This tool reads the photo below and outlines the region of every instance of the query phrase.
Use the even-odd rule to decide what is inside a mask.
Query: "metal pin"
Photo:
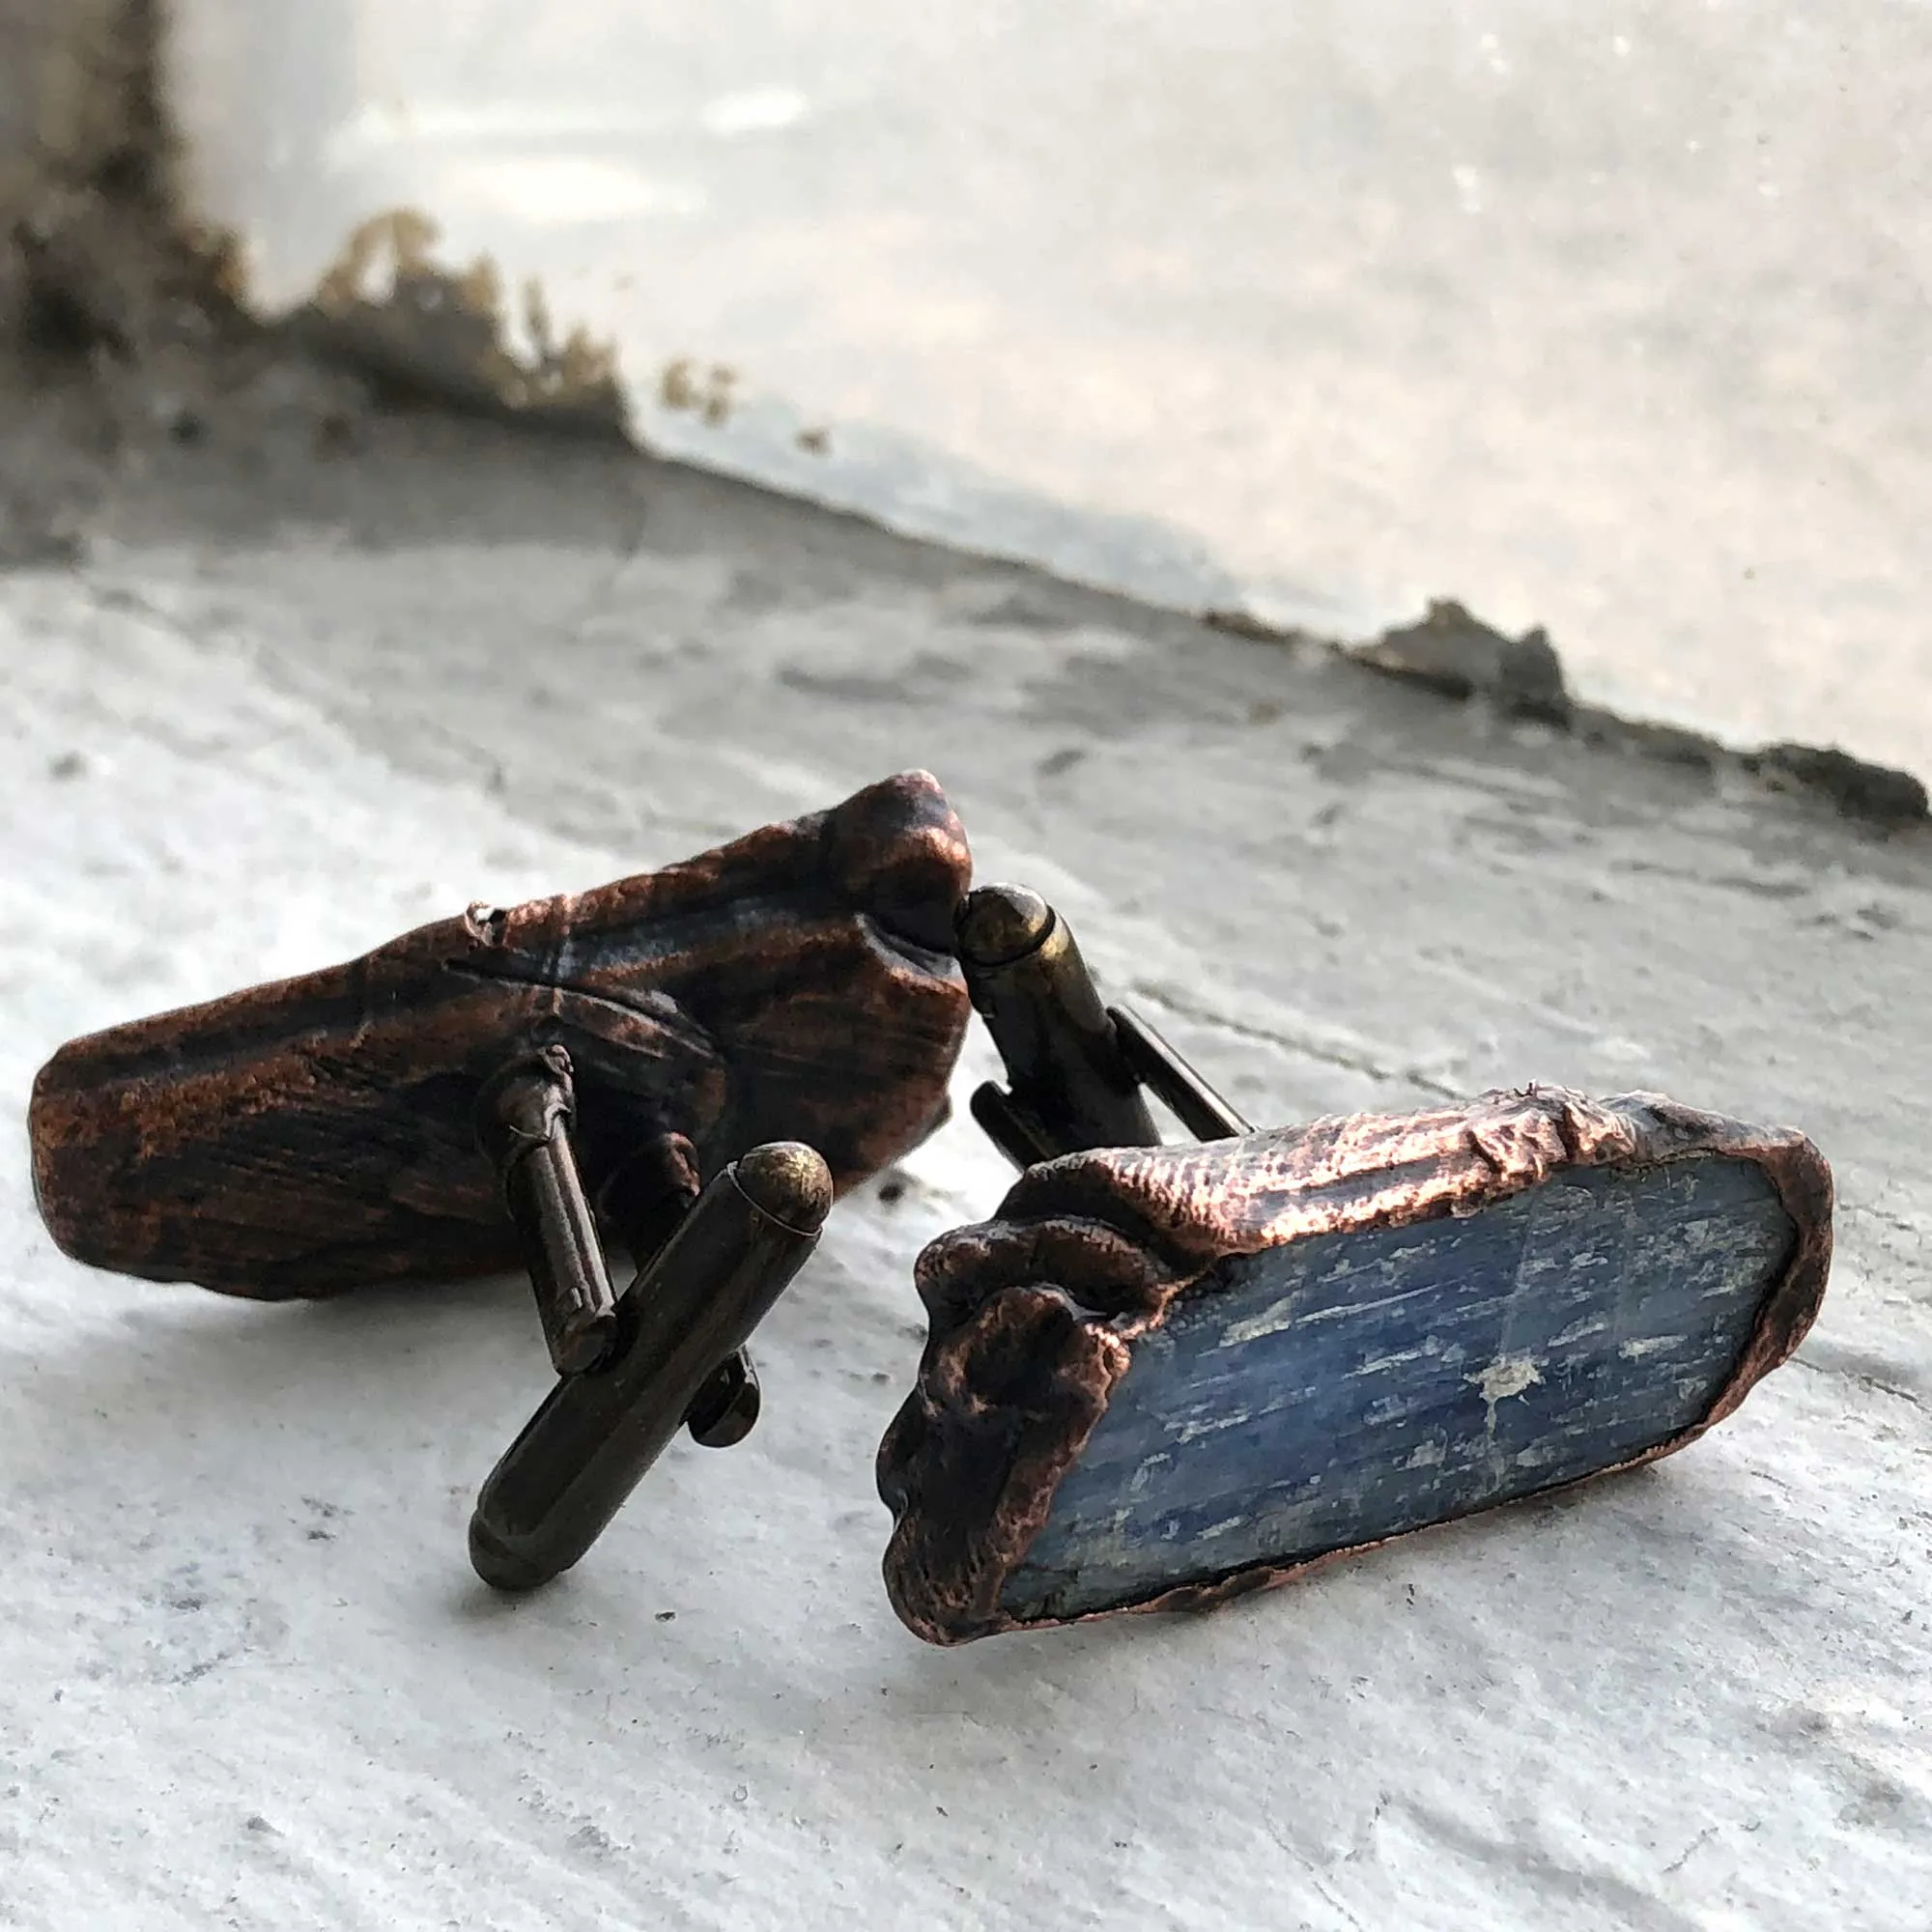
[[[597,1196],[598,1213],[629,1251],[639,1273],[673,1234],[700,1191],[696,1151],[687,1137],[672,1132],[640,1148],[606,1179]],[[685,1419],[695,1441],[707,1448],[730,1447],[746,1438],[761,1411],[761,1389],[750,1353],[739,1348],[718,1366],[696,1395]]]
[[[705,1381],[686,1411],[685,1423],[694,1441],[706,1448],[728,1448],[744,1440],[758,1420],[762,1404],[761,1389],[753,1362],[745,1348],[735,1349]]]
[[[1158,1144],[1160,1137],[1070,930],[1041,896],[1022,887],[996,885],[974,890],[962,902],[955,924],[956,945],[974,1005],[984,1019],[1009,1072],[1009,1092],[989,1084],[978,1089],[971,1103],[976,1120],[1020,1167],[1086,1148]]]
[[[617,1345],[600,1367],[558,1382],[482,1486],[469,1534],[472,1564],[485,1582],[505,1591],[528,1590],[557,1576],[583,1555],[678,1430],[722,1361],[739,1348],[809,1258],[832,1204],[834,1184],[823,1158],[800,1143],[774,1143],[753,1150],[713,1179],[617,1305]]]
[[[575,1102],[569,1056],[561,1046],[550,1046],[509,1065],[485,1086],[477,1110],[478,1142],[496,1165],[507,1208],[517,1229],[551,1358],[559,1376],[575,1375],[592,1366],[608,1350],[615,1332],[614,1299],[593,1214],[582,1186],[569,1132]]]
[[[1252,1126],[1147,1022],[1128,1008],[1108,1009],[1123,1059],[1136,1077],[1171,1109],[1188,1132],[1201,1141],[1236,1138],[1253,1131]]]

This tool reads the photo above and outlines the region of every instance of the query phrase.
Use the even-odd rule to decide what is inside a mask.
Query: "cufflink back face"
[[[1153,1034],[1094,996],[1069,937],[1050,913],[1033,923],[1058,944],[1020,999],[1010,960],[990,996],[971,941],[975,894],[961,911],[961,949],[970,984],[1008,1063],[1010,1088],[976,1097],[976,1114],[1028,1168],[990,1221],[939,1237],[917,1264],[931,1328],[916,1387],[881,1444],[878,1483],[896,1523],[884,1565],[891,1601],[914,1633],[941,1644],[1124,1610],[1203,1607],[1411,1531],[1657,1459],[1695,1439],[1796,1348],[1816,1314],[1830,1268],[1833,1193],[1829,1168],[1802,1134],[1755,1129],[1646,1094],[1600,1102],[1538,1088],[1406,1117],[1364,1116],[1249,1133]],[[1082,1137],[1133,1121],[1122,1097],[1142,1066],[1175,1110],[1222,1134],[1194,1146],[1101,1145]]]
[[[964,834],[934,779],[913,772],[867,788],[832,810],[764,830],[669,869],[501,911],[481,907],[402,936],[355,961],[69,1042],[41,1069],[29,1117],[42,1218],[67,1254],[98,1267],[269,1299],[526,1268],[558,1383],[485,1487],[470,1545],[479,1572],[499,1587],[527,1587],[576,1560],[681,1425],[713,1447],[735,1443],[756,1420],[759,1387],[742,1344],[809,1254],[834,1198],[909,1150],[940,1122],[970,1006],[951,947],[954,911],[971,874]],[[605,1244],[627,1249],[639,1273],[623,1295],[612,1289]]]

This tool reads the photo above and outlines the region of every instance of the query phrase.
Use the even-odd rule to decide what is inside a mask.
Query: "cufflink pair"
[[[503,911],[477,906],[343,965],[69,1042],[38,1076],[30,1117],[37,1201],[59,1246],[91,1265],[264,1298],[326,1294],[375,1282],[527,1270],[556,1381],[480,1490],[469,1543],[477,1573],[501,1590],[535,1588],[579,1560],[681,1428],[707,1447],[741,1441],[759,1414],[751,1334],[809,1258],[834,1201],[935,1130],[972,1009],[984,1020],[1008,1075],[973,1095],[973,1117],[1023,1172],[991,1220],[940,1236],[916,1264],[930,1332],[914,1387],[880,1446],[877,1485],[895,1520],[884,1566],[890,1599],[915,1634],[938,1643],[1130,1609],[1202,1607],[1410,1531],[1670,1454],[1725,1414],[1804,1338],[1827,1286],[1832,1176],[1811,1143],[1638,1094],[1602,1102],[1536,1087],[1407,1117],[1366,1115],[1255,1132],[1135,1014],[1103,1005],[1065,921],[1030,891],[971,885],[966,837],[934,779],[914,772],[669,869]],[[1163,1146],[1151,1098],[1193,1139]],[[635,1278],[614,1292],[610,1249],[628,1252]]]

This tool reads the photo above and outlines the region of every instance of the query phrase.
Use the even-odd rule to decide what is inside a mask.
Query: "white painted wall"
[[[615,340],[643,433],[664,446],[926,530],[1179,602],[1236,602],[1350,632],[1453,593],[1506,626],[1547,623],[1588,694],[1744,738],[1822,738],[1925,771],[1932,677],[1922,533],[1932,507],[1932,226],[1923,104],[1932,94],[1932,12],[1919,0],[1794,9],[1749,0],[1551,7],[1539,0],[1330,0],[1291,9],[1226,0],[1016,0],[931,9],[863,0],[590,0],[565,11],[472,0],[406,8],[369,0],[177,0],[172,79],[196,203],[245,231],[265,308],[303,298],[359,220],[401,204],[432,214],[454,263],[487,250],[511,276],[540,275],[555,315]],[[664,365],[684,355],[736,369],[738,409],[722,429],[657,407]],[[830,433],[825,455],[797,446],[805,428]]]

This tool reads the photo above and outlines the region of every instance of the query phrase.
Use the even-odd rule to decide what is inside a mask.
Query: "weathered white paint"
[[[1913,844],[1864,841],[1748,796],[1515,733],[1282,652],[1196,638],[1036,582],[920,558],[691,478],[638,477],[574,453],[371,427],[368,454],[215,488],[203,472],[247,434],[225,424],[160,466],[78,575],[0,579],[0,1076],[17,1129],[0,1140],[0,1922],[29,1932],[631,1932],[634,1927],[1057,1926],[1522,1932],[1800,1926],[1923,1932],[1932,1892],[1932,1359],[1922,1096],[1932,1090],[1932,898]],[[53,1254],[32,1212],[17,1111],[38,1061],[68,1034],[338,956],[469,901],[587,885],[828,797],[905,761],[942,772],[989,875],[1036,880],[1066,909],[1109,988],[1170,988],[1162,1028],[1254,1120],[1285,1121],[1525,1079],[1655,1087],[1812,1132],[1838,1171],[1839,1264],[1805,1350],[1696,1450],[1630,1482],[1419,1539],[1204,1622],[1144,1619],[938,1654],[907,1637],[883,1602],[870,1457],[922,1347],[909,1266],[923,1239],[997,1203],[1009,1170],[961,1119],[918,1157],[901,1200],[852,1202],[757,1343],[768,1413],[729,1456],[678,1449],[563,1589],[507,1607],[469,1582],[462,1548],[470,1496],[546,1375],[528,1297],[514,1282],[276,1309],[87,1274]],[[182,527],[182,471],[226,538]]]

